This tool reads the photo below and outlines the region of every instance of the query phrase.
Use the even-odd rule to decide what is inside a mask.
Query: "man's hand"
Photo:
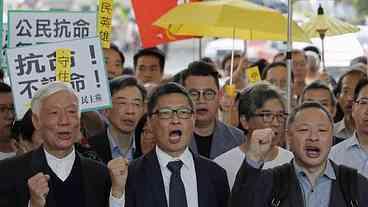
[[[120,157],[112,160],[108,162],[108,167],[112,183],[112,189],[111,187],[112,196],[116,198],[121,198],[125,191],[125,186],[128,174],[128,160],[124,158]]]
[[[271,148],[272,140],[275,135],[275,132],[270,128],[267,128],[263,129],[258,129],[254,131],[251,135],[248,146],[246,152],[247,157],[252,160],[255,161],[264,161],[264,158]]]
[[[50,179],[49,175],[46,175],[41,172],[28,179],[28,186],[30,194],[30,201],[31,207],[44,207],[46,203],[46,198],[49,191],[48,179],[49,180]]]

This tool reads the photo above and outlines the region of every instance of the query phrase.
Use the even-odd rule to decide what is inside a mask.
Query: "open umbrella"
[[[323,70],[325,70],[325,53],[324,40],[326,36],[333,36],[345,34],[349,33],[358,32],[359,28],[355,26],[342,21],[333,17],[328,16],[324,14],[324,10],[320,4],[317,12],[317,16],[313,17],[309,21],[302,25],[303,28],[310,38],[315,37],[320,37],[322,45],[322,56]]]
[[[288,33],[288,20],[278,11],[242,0],[218,0],[216,1],[208,1],[182,4],[172,9],[157,20],[153,25],[165,28],[170,33],[178,35],[206,36],[207,37],[222,37],[247,40],[271,40],[286,41]],[[309,38],[297,24],[293,21],[292,26],[293,32],[292,41],[299,41],[310,42]],[[231,65],[230,85],[232,83],[233,61],[233,55],[232,54]]]
[[[217,1],[207,1],[183,4],[172,9],[157,20],[154,25],[167,29],[170,33],[178,35],[188,35],[214,37],[223,37],[247,40],[276,40],[287,41],[287,19],[278,11],[242,0],[219,0]],[[293,29],[294,31],[293,40],[297,41],[310,42],[309,38],[297,24],[293,22]]]

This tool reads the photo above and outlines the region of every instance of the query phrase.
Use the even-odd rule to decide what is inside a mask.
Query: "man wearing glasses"
[[[218,120],[219,100],[219,80],[218,73],[212,65],[200,61],[196,61],[191,63],[182,75],[182,82],[186,89],[188,90],[191,97],[195,103],[195,110],[196,116],[194,132],[194,137],[190,145],[192,151],[208,158],[213,159],[233,148],[240,145],[244,140],[244,135],[240,130],[226,125]]]
[[[10,143],[11,129],[15,116],[13,103],[11,91],[11,87],[8,85],[4,83],[0,82],[0,160],[10,157],[14,156],[16,154],[15,153],[12,148]]]
[[[124,206],[133,207],[148,207],[152,206],[161,207],[201,207],[205,206],[218,207],[222,207],[227,206],[227,201],[229,193],[229,189],[225,171],[220,167],[211,161],[203,158],[193,153],[189,150],[188,146],[191,141],[195,118],[193,109],[194,105],[185,89],[181,86],[175,83],[169,83],[161,86],[154,90],[148,103],[148,118],[153,130],[154,135],[157,139],[157,145],[152,151],[142,157],[131,162],[129,165],[127,178],[122,176],[120,189],[126,189],[124,193],[125,201]],[[110,167],[118,172],[119,168],[124,171],[123,162],[119,160]]]
[[[247,88],[240,93],[238,110],[239,110],[240,123],[243,129],[248,129],[248,137],[245,143],[221,155],[214,160],[227,171],[228,180],[231,189],[234,183],[236,175],[242,164],[246,156],[245,155],[249,149],[250,144],[253,138],[253,134],[255,130],[260,129],[271,128],[273,132],[272,140],[272,144],[265,156],[263,168],[264,169],[272,168],[288,162],[293,158],[293,154],[279,146],[285,141],[285,123],[287,116],[285,109],[284,99],[279,90],[275,87],[266,82],[262,82],[248,88]]]
[[[353,136],[334,146],[331,150],[330,154],[330,158],[338,164],[346,165],[353,168],[357,169],[359,173],[368,178],[368,79],[361,79],[358,83],[355,89],[353,99],[352,113],[352,117],[354,121],[356,129]]]

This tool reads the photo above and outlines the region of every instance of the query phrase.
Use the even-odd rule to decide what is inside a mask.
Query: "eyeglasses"
[[[198,101],[200,98],[201,95],[206,101],[210,101],[215,99],[217,92],[215,90],[211,89],[204,89],[200,90],[194,89],[190,89],[189,92],[189,94],[194,101]]]
[[[289,114],[284,112],[280,113],[274,113],[268,112],[265,112],[261,113],[256,113],[255,116],[263,117],[262,118],[264,123],[272,123],[275,117],[277,118],[278,122],[283,123],[284,123],[288,115]]]
[[[192,109],[183,107],[184,108],[175,108],[177,109],[171,108],[163,108],[159,109],[152,113],[153,115],[157,115],[159,119],[172,119],[176,113],[177,118],[182,119],[187,119],[191,118],[193,114],[193,110]]]
[[[368,98],[362,97],[364,98],[360,98],[360,99],[355,101],[355,103],[356,103],[362,106],[367,106],[368,104]]]

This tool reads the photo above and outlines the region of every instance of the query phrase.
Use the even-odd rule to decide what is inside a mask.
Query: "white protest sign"
[[[93,110],[93,109],[106,108],[111,106],[111,100],[107,77],[104,67],[104,60],[99,38],[91,38],[69,41],[46,44],[35,45],[26,47],[19,47],[7,49],[7,57],[13,96],[17,119],[22,118],[23,114],[29,109],[31,100],[35,93],[42,85],[46,85],[56,80],[56,50],[63,48],[67,48],[71,50],[71,72],[70,82],[79,97],[80,106],[82,111]],[[58,74],[61,76],[67,74]],[[58,79],[64,79],[63,76]]]
[[[27,46],[37,44],[71,40],[97,36],[96,18],[97,16],[96,12],[81,12],[59,11],[22,11],[14,10],[8,12],[8,29],[9,33],[8,44],[9,48],[21,46]]]

